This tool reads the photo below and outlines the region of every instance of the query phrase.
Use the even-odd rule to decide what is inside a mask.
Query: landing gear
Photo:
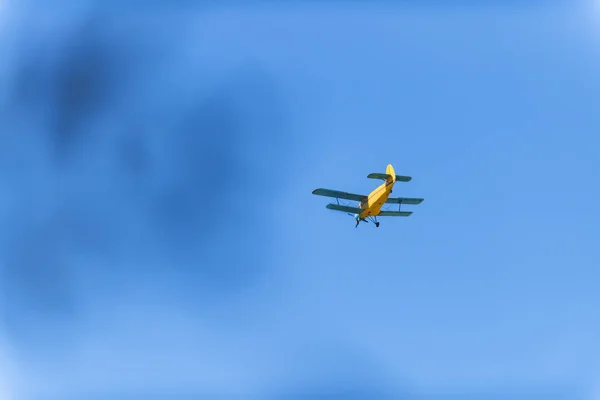
[[[368,216],[365,218],[361,218],[357,215],[355,213],[355,222],[356,220],[355,228],[357,228],[360,222],[363,222],[368,223],[369,221],[373,222],[376,227],[379,227],[380,223],[377,220],[376,216]],[[348,214],[351,215],[353,214]]]
[[[368,217],[367,218],[367,219],[374,223],[375,226],[378,227],[379,227],[379,223],[380,224],[377,220],[376,216],[370,216]],[[365,222],[368,222],[366,219]]]

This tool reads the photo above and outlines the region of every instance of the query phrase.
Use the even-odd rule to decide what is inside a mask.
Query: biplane
[[[400,206],[404,204],[418,205],[425,199],[421,198],[410,198],[402,197],[390,198],[394,185],[397,181],[404,182],[409,182],[413,178],[409,176],[396,175],[392,165],[388,164],[385,174],[381,173],[371,173],[366,178],[383,180],[384,182],[368,195],[362,195],[321,188],[313,190],[312,194],[334,198],[336,198],[336,204],[330,203],[325,207],[332,210],[345,212],[354,217],[356,222],[355,227],[358,227],[360,222],[373,222],[377,228],[379,224],[376,217],[393,216],[409,217],[413,211],[401,211]],[[338,200],[341,199],[360,202],[356,208],[349,205],[341,205]],[[398,211],[380,210],[385,204],[398,204]]]

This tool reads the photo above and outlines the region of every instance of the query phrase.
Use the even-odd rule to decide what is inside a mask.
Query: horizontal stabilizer
[[[397,204],[407,204],[416,205],[422,203],[424,199],[422,198],[407,198],[399,197],[397,198],[388,198],[386,202],[386,203]]]
[[[343,199],[360,202],[367,198],[367,196],[344,192],[327,189],[316,189],[312,192],[313,194],[340,199]]]
[[[379,215],[377,215],[382,217],[387,216],[401,216],[406,217],[410,216],[413,212],[405,211],[380,211]]]
[[[368,175],[367,178],[373,179],[377,179],[386,180],[391,177],[389,174],[379,173],[372,173]]]
[[[391,177],[389,174],[379,173],[372,173],[367,176],[367,178],[374,179],[386,180]],[[407,182],[408,182],[413,178],[409,176],[404,176],[396,175],[396,181]]]
[[[360,214],[363,210],[360,209],[356,207],[344,206],[336,204],[329,204],[325,207],[332,210],[333,210],[346,212],[354,214]]]

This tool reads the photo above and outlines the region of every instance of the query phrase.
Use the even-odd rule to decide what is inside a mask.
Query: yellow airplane
[[[368,218],[378,227],[380,226],[376,216],[409,216],[413,213],[410,211],[400,211],[401,204],[419,204],[425,199],[421,198],[389,198],[396,181],[409,182],[413,177],[396,175],[394,169],[391,164],[388,164],[385,174],[379,173],[370,173],[367,178],[384,180],[385,182],[371,192],[368,196],[355,194],[327,189],[317,188],[311,193],[318,195],[334,198],[336,198],[337,204],[328,204],[326,208],[338,211],[342,211],[354,216],[356,223],[355,227],[357,227],[361,221],[368,222]],[[358,207],[345,206],[339,204],[339,199],[343,199],[360,202]],[[398,204],[398,211],[382,211],[381,208],[385,203],[392,204]]]

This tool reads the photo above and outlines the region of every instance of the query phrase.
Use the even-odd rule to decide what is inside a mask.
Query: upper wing
[[[376,179],[387,180],[390,176],[389,174],[379,173],[372,173],[367,176],[367,178]],[[396,175],[396,181],[407,182],[409,182],[412,178],[413,177],[407,176]]]
[[[425,199],[421,198],[408,198],[398,197],[396,198],[388,198],[386,202],[386,203],[399,204],[415,204],[413,205],[420,204]]]
[[[407,217],[409,216],[414,212],[406,211],[380,211],[379,215],[378,216],[403,216]]]
[[[312,193],[318,195],[341,199],[344,199],[354,201],[362,201],[369,196],[355,194],[327,189],[319,189],[315,189]]]
[[[339,204],[327,204],[326,208],[334,210],[346,212],[354,214],[359,214],[365,211],[355,207],[354,207],[338,205]]]

